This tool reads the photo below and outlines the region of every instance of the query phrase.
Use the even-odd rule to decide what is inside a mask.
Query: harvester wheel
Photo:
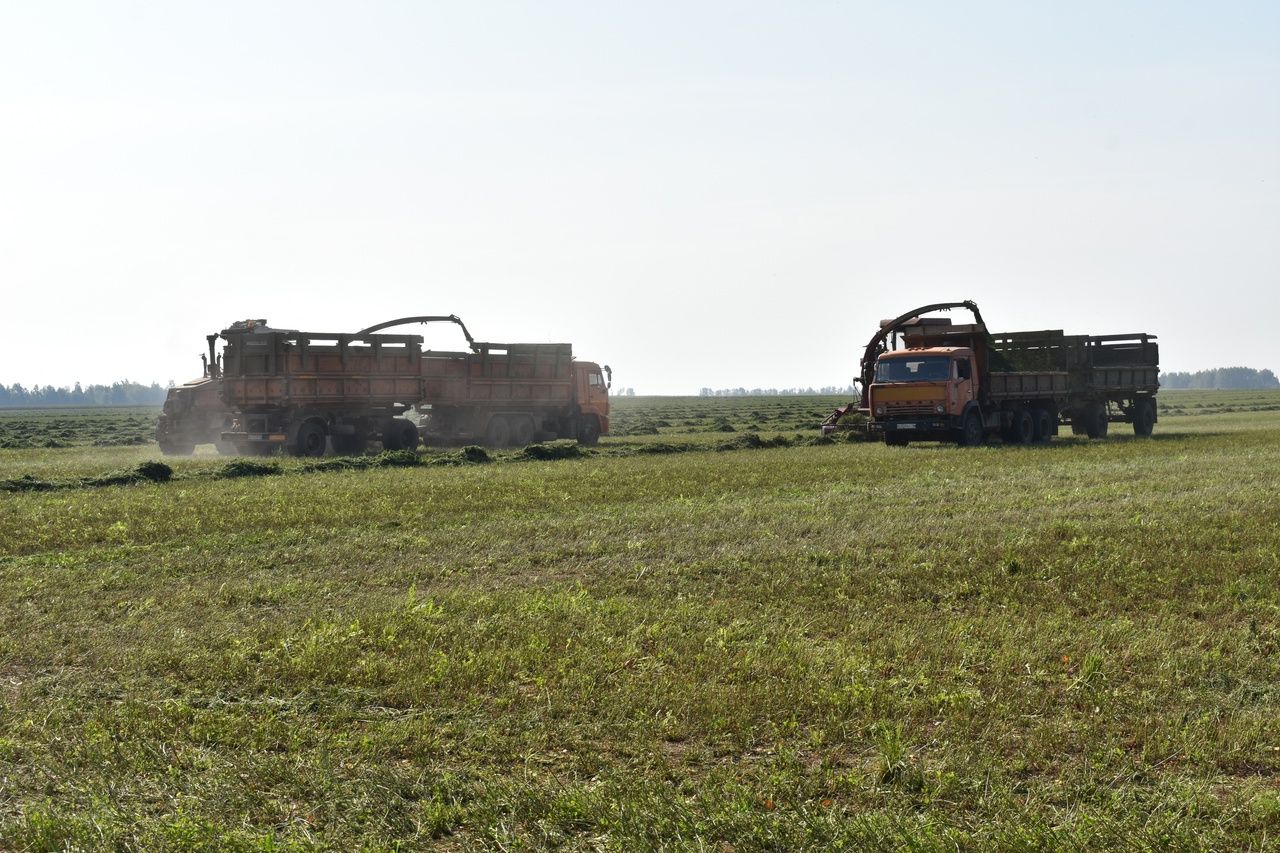
[[[233,443],[225,441],[216,441],[214,444],[219,455],[230,456],[238,455],[238,451],[236,447]]]
[[[294,443],[288,449],[291,455],[302,457],[316,457],[323,456],[326,448],[326,431],[323,425],[316,421],[307,421],[299,427]]]
[[[411,421],[407,420],[399,420],[397,428],[399,431],[399,449],[406,450],[416,451],[420,443],[420,435],[417,425]]]
[[[1034,410],[1033,415],[1035,427],[1034,432],[1034,441],[1041,443],[1050,441],[1053,435],[1054,417],[1048,408],[1040,407]]]
[[[589,416],[584,419],[580,426],[578,438],[579,443],[588,446],[593,446],[598,443],[600,435],[600,426],[598,420],[593,416]]]
[[[1028,444],[1035,439],[1035,423],[1032,413],[1026,409],[1019,409],[1014,413],[1011,429],[1011,436],[1013,443]]]
[[[485,444],[490,447],[499,448],[508,446],[510,442],[511,430],[507,419],[501,415],[490,416],[485,432]]]
[[[182,444],[166,442],[160,442],[159,445],[162,454],[172,456],[189,456],[193,454],[194,450],[194,445],[190,444]]]
[[[960,445],[965,446],[978,446],[982,444],[985,438],[985,433],[980,414],[976,411],[971,411],[964,419],[960,437]]]
[[[384,450],[391,451],[400,450],[400,437],[396,421],[393,419],[383,423],[382,427],[381,440]]]
[[[1136,402],[1133,417],[1133,428],[1135,436],[1147,437],[1152,434],[1155,421],[1155,409],[1153,401],[1143,399]]]
[[[1086,410],[1085,425],[1087,434],[1090,439],[1100,439],[1107,437],[1108,427],[1108,411],[1105,403],[1094,403]]]

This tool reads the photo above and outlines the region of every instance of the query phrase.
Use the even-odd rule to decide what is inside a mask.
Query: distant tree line
[[[1259,370],[1245,367],[1227,367],[1193,372],[1179,372],[1161,373],[1160,384],[1164,389],[1235,390],[1270,389],[1280,387],[1280,381],[1270,369]]]
[[[157,383],[146,385],[125,380],[106,385],[93,385],[83,386],[78,382],[72,387],[35,386],[28,388],[16,383],[10,386],[0,385],[0,408],[54,406],[103,406],[162,405],[168,390]]]
[[[702,397],[773,396],[808,396],[825,395],[856,394],[855,388],[851,385],[846,387],[832,386],[827,386],[817,389],[811,387],[805,388],[787,388],[783,389],[771,388],[766,389],[758,388],[748,389],[744,388],[720,389],[702,388],[698,395]]]

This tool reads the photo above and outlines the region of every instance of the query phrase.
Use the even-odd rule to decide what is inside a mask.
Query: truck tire
[[[1010,432],[1012,443],[1027,444],[1031,443],[1035,437],[1035,422],[1031,411],[1024,408],[1016,410],[1013,414],[1012,423]]]
[[[971,410],[965,417],[962,423],[959,440],[960,446],[978,446],[984,443],[985,437],[985,431],[980,414],[975,410]]]
[[[1086,410],[1085,427],[1089,439],[1101,439],[1107,437],[1108,427],[1108,421],[1107,406],[1103,403],[1094,403]]]
[[[884,437],[884,443],[886,446],[897,447],[905,447],[909,445],[910,441],[906,436],[902,436],[889,433],[886,433]]]
[[[579,428],[578,440],[580,444],[587,446],[593,446],[597,444],[600,436],[600,427],[598,419],[593,416],[584,418]]]
[[[1152,433],[1155,421],[1155,407],[1153,401],[1146,399],[1141,399],[1135,404],[1133,416],[1133,430],[1135,435],[1141,437],[1149,437]]]
[[[485,446],[499,448],[509,446],[511,433],[510,426],[506,418],[501,415],[492,415],[486,427],[484,440]]]
[[[326,441],[327,435],[325,427],[319,422],[314,420],[309,420],[300,425],[293,443],[287,447],[289,454],[298,457],[319,457],[324,455],[326,448]]]
[[[1044,443],[1050,441],[1053,435],[1054,417],[1048,408],[1042,407],[1038,407],[1033,411],[1033,415],[1035,427],[1034,432],[1034,441],[1038,443]]]

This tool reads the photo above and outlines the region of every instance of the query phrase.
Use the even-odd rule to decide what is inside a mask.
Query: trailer
[[[944,440],[974,446],[997,434],[1007,443],[1048,442],[1063,425],[1092,438],[1105,437],[1110,423],[1130,423],[1136,435],[1150,436],[1157,419],[1158,351],[1155,334],[1143,333],[1112,335],[1067,335],[1060,330],[990,334],[974,302],[930,304],[884,322],[864,350],[858,411],[865,415],[868,430],[887,444],[901,446],[916,440]],[[945,318],[924,315],[963,307],[973,314],[972,323],[956,324]],[[823,425],[824,433],[839,429],[840,420],[855,408],[852,404],[836,411]]]
[[[216,439],[240,455],[267,455],[281,450],[296,456],[362,453],[373,441],[390,450],[416,449],[425,434],[434,443],[476,442],[502,447],[544,438],[573,438],[591,445],[609,428],[608,367],[574,360],[570,344],[501,344],[476,342],[458,317],[451,315],[400,318],[353,333],[322,333],[273,328],[263,320],[240,321],[209,337],[203,386],[216,387],[227,422]],[[450,322],[459,325],[470,351],[444,352],[424,350],[421,335],[387,333],[383,330],[410,323]]]

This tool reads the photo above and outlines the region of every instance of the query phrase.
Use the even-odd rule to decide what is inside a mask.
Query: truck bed
[[[995,399],[1018,398],[1050,398],[1064,395],[1069,392],[1070,376],[1066,371],[1019,371],[1017,372],[991,372],[989,386],[990,396]]]

